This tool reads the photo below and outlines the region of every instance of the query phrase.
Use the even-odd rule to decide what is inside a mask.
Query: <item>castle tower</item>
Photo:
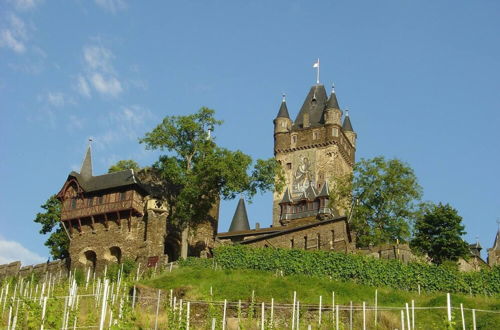
[[[500,264],[500,227],[497,232],[493,246],[489,249],[488,250],[488,264],[493,267],[493,266],[498,265]]]
[[[328,98],[324,85],[319,84],[312,86],[294,122],[291,121],[285,99],[283,99],[277,116],[274,120],[274,155],[284,170],[286,182],[285,193],[273,193],[273,227],[291,224],[296,219],[311,217],[312,213],[319,214],[329,209],[324,195],[335,178],[352,172],[355,159],[355,152],[356,134],[353,129],[350,118],[346,115],[342,124],[342,112],[339,106],[334,88]],[[313,196],[310,191],[318,191],[324,193]],[[345,214],[344,210],[338,210],[336,216]]]

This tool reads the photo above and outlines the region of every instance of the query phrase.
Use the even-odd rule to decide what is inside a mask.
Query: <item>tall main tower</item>
[[[273,194],[273,227],[280,226],[289,222],[283,220],[301,218],[300,214],[309,215],[315,206],[315,198],[326,193],[335,178],[352,172],[355,160],[356,142],[356,136],[347,112],[343,118],[343,113],[339,106],[333,87],[329,98],[323,85],[317,84],[312,86],[294,122],[290,118],[285,98],[284,96],[277,115],[274,121],[274,154],[276,159],[281,165],[284,171],[286,180],[285,192]],[[308,205],[305,211],[303,206],[295,207],[294,201],[311,200],[303,205]],[[337,215],[343,215],[344,210],[336,210]],[[326,207],[322,204],[318,209]],[[287,216],[283,215],[286,209]]]

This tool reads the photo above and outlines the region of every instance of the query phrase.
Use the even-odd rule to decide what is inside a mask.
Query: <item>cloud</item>
[[[113,72],[113,68],[111,62],[115,58],[112,52],[108,49],[102,46],[96,45],[90,45],[84,47],[83,52],[84,59],[87,65],[88,69],[93,70],[101,70],[108,73]]]
[[[61,107],[69,105],[74,105],[77,103],[72,98],[61,92],[48,92],[45,96],[39,97],[40,102],[41,101],[45,101],[50,105],[56,107]]]
[[[41,4],[41,0],[11,0],[10,3],[11,1],[14,5],[16,9],[21,10],[29,10],[35,8],[40,2]]]
[[[25,25],[24,21],[14,14],[11,13],[7,18],[5,24],[0,31],[0,47],[8,48],[19,54],[26,52],[26,47],[25,43],[27,39],[26,25]]]
[[[40,263],[45,261],[46,259],[36,253],[31,251],[26,248],[21,244],[15,241],[11,241],[7,240],[0,236],[0,264],[9,263],[15,261],[20,261],[24,265],[28,265]]]
[[[122,86],[119,80],[113,76],[104,77],[101,73],[93,73],[90,78],[90,80],[93,86],[99,93],[115,97],[119,95],[123,91]]]
[[[91,91],[86,79],[81,75],[80,74],[77,78],[77,82],[76,89],[77,90],[79,94],[87,98],[90,98],[91,95]]]
[[[125,10],[127,6],[124,0],[95,0],[96,4],[102,8],[114,14],[115,13],[120,10]]]

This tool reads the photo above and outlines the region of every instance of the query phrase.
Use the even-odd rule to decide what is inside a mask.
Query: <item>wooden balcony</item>
[[[143,214],[143,206],[139,199],[133,198],[135,199],[130,199],[108,203],[90,206],[71,209],[63,209],[61,213],[61,220],[66,221],[74,219],[78,219],[88,217],[110,213],[114,213],[129,210],[140,216],[144,215]]]

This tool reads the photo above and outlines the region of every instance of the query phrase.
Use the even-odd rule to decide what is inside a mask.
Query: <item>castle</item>
[[[282,167],[285,179],[285,190],[273,193],[272,224],[267,228],[251,228],[243,199],[239,200],[228,232],[217,233],[219,204],[214,205],[206,218],[193,227],[181,230],[172,221],[166,196],[169,184],[160,179],[154,169],[148,168],[136,171],[132,169],[94,176],[92,168],[92,153],[89,145],[80,172],[70,172],[57,197],[62,203],[61,224],[70,240],[68,260],[23,267],[17,262],[0,266],[0,276],[15,275],[27,276],[32,272],[52,272],[84,267],[102,270],[108,263],[119,263],[126,259],[132,259],[148,267],[190,256],[209,257],[214,246],[228,244],[240,244],[261,247],[273,247],[336,251],[347,253],[354,251],[379,258],[409,261],[415,258],[407,245],[399,244],[357,249],[355,245],[355,233],[351,231],[346,210],[330,203],[330,185],[339,177],[352,173],[355,160],[357,134],[354,130],[348,113],[341,110],[334,88],[328,96],[323,85],[317,83],[311,87],[294,121],[290,117],[284,95],[274,122],[274,156]],[[459,264],[462,270],[477,270],[487,265],[480,257],[481,246],[477,243],[470,245],[471,257],[469,261],[461,260]],[[498,230],[493,247],[488,250],[488,264],[492,266],[500,264],[500,229]]]

